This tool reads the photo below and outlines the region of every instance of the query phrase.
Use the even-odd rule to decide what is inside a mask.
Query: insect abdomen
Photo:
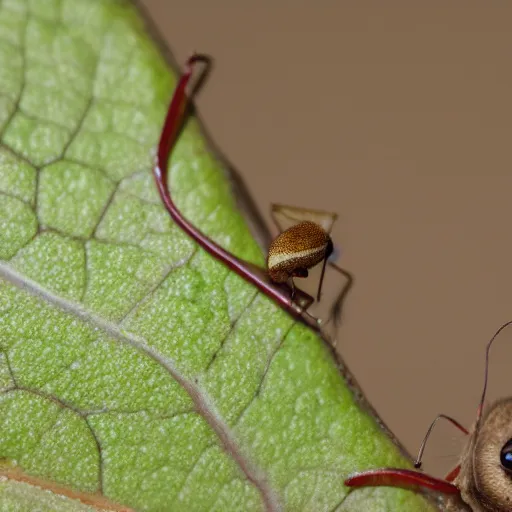
[[[284,282],[294,275],[297,270],[304,269],[309,269],[317,264],[325,258],[327,249],[330,241],[330,237],[324,229],[318,225],[309,221],[305,221],[293,226],[279,235],[270,246],[267,261],[267,266],[270,278],[277,283]]]

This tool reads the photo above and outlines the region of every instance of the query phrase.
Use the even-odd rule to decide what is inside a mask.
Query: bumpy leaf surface
[[[0,4],[0,456],[31,475],[91,493],[101,492],[110,499],[141,511],[348,511],[431,510],[424,500],[412,492],[381,488],[348,492],[342,481],[350,472],[370,467],[408,465],[371,417],[361,411],[321,339],[196,246],[172,223],[161,205],[152,180],[151,168],[159,132],[176,80],[131,3],[109,0],[3,0]],[[185,215],[211,237],[239,256],[262,265],[264,258],[234,202],[222,164],[209,152],[196,120],[191,119],[180,138],[170,166],[170,181],[175,199]],[[0,510],[91,510],[79,503],[4,477],[0,482]]]

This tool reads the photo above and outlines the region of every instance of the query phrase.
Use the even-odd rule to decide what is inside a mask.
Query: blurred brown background
[[[510,2],[433,1],[417,2],[344,1],[290,2],[278,0],[258,2],[167,0],[142,0],[180,63],[194,50],[214,56],[214,69],[197,102],[199,112],[215,142],[242,176],[261,212],[270,220],[268,209],[271,202],[331,210],[340,213],[332,237],[344,250],[340,264],[355,274],[356,283],[346,302],[343,324],[338,333],[338,348],[380,414],[409,450],[415,453],[429,423],[439,411],[452,415],[468,426],[473,422],[482,384],[485,343],[502,322],[512,318],[512,31]],[[461,435],[445,424],[433,436],[426,457],[426,469],[440,476],[453,465],[461,447]],[[512,394],[512,330],[504,333],[491,356],[490,398]],[[331,271],[325,300],[330,300],[342,281]]]

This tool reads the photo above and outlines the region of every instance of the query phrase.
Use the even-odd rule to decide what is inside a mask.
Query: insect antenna
[[[477,429],[480,423],[482,415],[486,394],[488,382],[489,358],[490,349],[494,341],[501,332],[507,327],[512,324],[512,321],[508,321],[502,325],[495,333],[487,345],[486,350],[485,364],[484,383],[481,399],[477,411],[477,419],[475,429]]]
[[[457,421],[451,417],[443,414],[439,414],[433,421],[429,427],[425,436],[422,442],[415,462],[414,467],[418,469],[422,466],[422,459],[426,444],[432,432],[434,427],[439,419],[444,419],[448,421],[457,428],[465,434],[469,436],[469,431]]]

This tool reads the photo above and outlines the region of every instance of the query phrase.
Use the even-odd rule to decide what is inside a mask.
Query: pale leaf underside
[[[160,204],[151,176],[154,149],[176,78],[146,32],[137,11],[127,2],[100,0],[2,0],[0,12],[0,455],[28,474],[90,493],[103,493],[107,498],[138,510],[228,511],[233,510],[351,511],[430,510],[425,500],[412,492],[381,488],[349,492],[342,482],[349,473],[370,467],[409,465],[371,417],[361,411],[321,339],[196,246],[173,224]],[[243,258],[262,265],[264,260],[233,200],[222,166],[208,150],[195,119],[188,123],[172,158],[170,180],[174,197],[186,216],[216,241]],[[1,478],[0,502],[6,510],[46,510],[86,510],[90,508],[26,484]]]

